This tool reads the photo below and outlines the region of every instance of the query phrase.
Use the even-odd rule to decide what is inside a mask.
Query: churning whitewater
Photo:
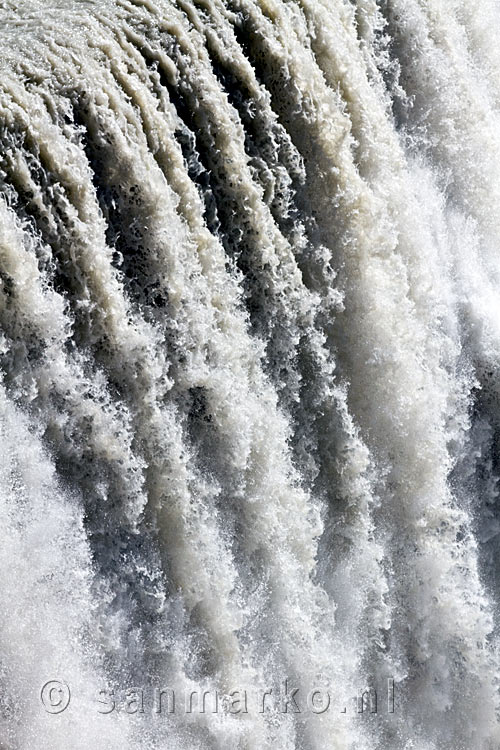
[[[3,0],[0,4],[0,556],[0,749],[17,750],[499,750],[500,667],[500,9],[496,0],[53,0]]]

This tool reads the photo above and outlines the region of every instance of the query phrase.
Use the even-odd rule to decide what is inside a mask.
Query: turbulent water
[[[500,588],[500,6],[493,0],[51,0],[0,1],[0,633],[0,748],[7,750],[497,750],[500,746]]]

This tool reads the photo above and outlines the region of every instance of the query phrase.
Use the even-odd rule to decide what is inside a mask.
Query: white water
[[[0,562],[0,749],[5,750],[220,750],[327,750],[496,750],[500,747],[498,642],[500,499],[500,10],[495,0],[134,0],[23,2],[0,2]],[[248,711],[185,711],[185,694],[200,691],[248,694]],[[40,690],[48,680],[63,680],[72,690],[67,709],[54,715],[42,706]],[[285,680],[299,691],[300,715],[275,703]],[[377,690],[377,713],[358,713],[356,699],[367,687]],[[330,709],[318,714],[307,705],[307,694],[321,688],[330,694]],[[175,690],[175,711],[155,711],[155,690]],[[126,703],[126,690],[144,695],[144,713]],[[254,696],[273,689],[265,713]],[[394,710],[387,701],[387,680],[394,680]]]

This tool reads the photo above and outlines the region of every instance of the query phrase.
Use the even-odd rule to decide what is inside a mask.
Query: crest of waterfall
[[[500,8],[493,0],[50,0],[4,0],[0,5],[0,554],[4,571],[0,593],[0,750],[266,750],[495,750],[499,747],[500,327]],[[184,696],[221,695],[223,710],[186,710]],[[69,685],[68,708],[58,712],[58,689],[44,706],[42,685]],[[175,711],[153,708],[157,690],[175,693]],[[300,713],[283,699],[285,683],[296,690]],[[236,693],[249,696],[246,710],[227,709]],[[330,697],[327,711],[310,699],[314,689]],[[369,710],[360,695],[376,690],[377,711]],[[144,704],[130,705],[130,689]]]

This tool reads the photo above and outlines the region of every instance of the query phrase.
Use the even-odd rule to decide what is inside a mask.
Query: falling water
[[[53,0],[4,0],[0,5],[0,556],[0,747],[4,750],[495,750],[500,746],[499,701],[500,361],[500,9],[496,0]]]

